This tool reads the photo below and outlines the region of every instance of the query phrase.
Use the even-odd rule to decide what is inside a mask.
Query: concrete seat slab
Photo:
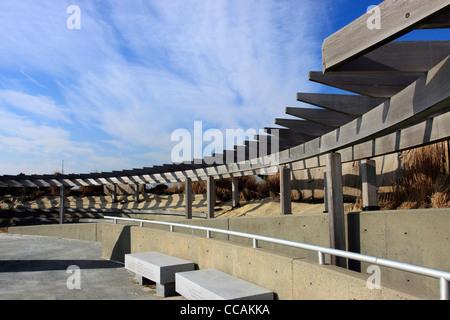
[[[201,270],[176,273],[175,285],[177,293],[190,300],[273,300],[274,296],[273,292],[248,282],[214,269]]]
[[[143,253],[125,254],[125,268],[145,278],[160,284],[166,284],[175,282],[175,273],[178,272],[194,270],[196,265],[192,262],[157,252],[147,252]]]

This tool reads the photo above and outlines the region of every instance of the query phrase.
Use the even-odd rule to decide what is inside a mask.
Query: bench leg
[[[175,282],[171,283],[161,284],[157,283],[156,286],[156,294],[163,297],[168,297],[178,295],[176,291],[175,290]]]

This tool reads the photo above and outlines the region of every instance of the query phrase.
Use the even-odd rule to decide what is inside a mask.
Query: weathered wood
[[[215,211],[216,194],[215,182],[214,177],[210,176],[207,179],[207,218],[210,219],[215,218],[214,209]]]
[[[280,197],[281,215],[288,215],[292,214],[291,193],[291,170],[287,167],[284,166],[280,168]]]
[[[192,219],[192,202],[193,198],[192,187],[192,181],[190,178],[186,178],[185,183],[185,218],[188,219]]]
[[[299,144],[312,140],[316,137],[309,135],[301,133],[295,132],[289,129],[269,128],[265,127],[267,128],[264,128],[265,132],[266,132],[273,135],[285,140],[290,141],[298,145]]]
[[[320,136],[329,132],[333,130],[333,128],[310,122],[305,120],[285,119],[279,119],[275,119],[275,124],[288,128],[294,131],[312,136]]]
[[[431,19],[427,19],[424,23],[422,23],[415,28],[418,29],[435,29],[450,28],[450,11],[448,11]]]
[[[428,71],[445,58],[450,53],[450,41],[397,41],[385,45],[365,55],[348,62],[334,69],[332,72],[347,73],[355,73],[359,72],[368,73],[382,73],[386,74],[399,73],[423,73]]]
[[[326,168],[327,176],[327,195],[329,219],[330,241],[330,247],[335,249],[346,250],[344,210],[343,197],[342,172],[342,167],[340,154],[336,153],[327,154],[327,170]],[[331,256],[331,264],[345,268],[346,266],[346,259],[335,256]]]
[[[360,116],[378,106],[387,99],[374,98],[358,95],[327,94],[307,93],[297,93],[297,100],[306,103],[324,108],[330,110],[350,115],[355,115]]]
[[[376,171],[376,165],[375,160],[362,160],[360,167],[360,171],[362,183],[362,187],[361,189],[362,193],[363,209],[365,211],[371,211],[379,209],[378,202],[377,188]]]
[[[239,207],[240,205],[239,186],[238,180],[236,177],[232,177],[232,207],[233,209]]]
[[[65,186],[61,186],[60,189],[60,202],[59,219],[59,223],[62,224],[64,223],[65,209],[65,199],[66,201],[65,194]]]
[[[324,74],[321,72],[316,72],[312,71],[309,75],[310,82],[311,81],[319,83],[344,90],[363,95],[376,98],[390,98],[421,77],[421,74],[395,74],[387,76],[386,74],[348,74],[334,73]]]
[[[322,109],[300,108],[286,107],[286,114],[287,114],[301,118],[321,125],[328,126],[336,128],[341,126],[357,118],[357,116],[351,116],[340,113]]]
[[[450,0],[439,0],[417,1],[409,0],[405,1],[387,0],[378,5],[379,9],[377,13],[369,12],[365,14],[324,40],[322,48],[323,58],[323,71],[327,72],[351,60],[361,56],[409,32],[415,28],[425,24],[428,19],[430,21],[446,12],[450,9]],[[381,25],[379,29],[375,28],[369,28],[368,21],[375,18],[379,18]],[[379,17],[373,16],[379,13]]]

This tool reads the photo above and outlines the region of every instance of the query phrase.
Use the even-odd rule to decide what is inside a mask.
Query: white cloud
[[[81,30],[68,30],[66,26],[67,8],[72,1],[45,1],[33,2],[22,0],[0,2],[0,35],[2,42],[0,53],[0,69],[8,71],[8,76],[0,77],[0,111],[12,121],[0,120],[0,146],[5,151],[29,154],[35,152],[57,154],[63,150],[67,158],[77,159],[76,170],[94,168],[100,171],[128,168],[116,166],[126,165],[134,167],[155,165],[167,159],[171,152],[170,133],[177,128],[192,130],[194,120],[203,120],[205,127],[226,128],[259,128],[272,125],[274,118],[284,113],[284,107],[294,103],[296,93],[310,88],[307,78],[308,71],[321,63],[320,50],[321,40],[314,36],[316,31],[310,26],[316,15],[313,1],[200,0],[142,1],[76,1],[81,10]],[[81,139],[74,130],[87,132]],[[13,130],[12,123],[20,124],[22,129]],[[44,80],[50,78],[54,84],[49,87]],[[87,138],[89,132],[101,133]]]
[[[39,117],[67,122],[70,122],[70,118],[68,117],[68,113],[70,113],[70,110],[66,110],[62,107],[56,104],[51,97],[39,96],[35,96],[31,95],[21,92],[10,90],[0,90],[0,105],[9,105],[10,108],[16,108]]]

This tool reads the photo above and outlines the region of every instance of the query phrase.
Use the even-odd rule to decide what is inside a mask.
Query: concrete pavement
[[[0,300],[134,300],[138,299],[153,300],[162,300],[163,298],[156,295],[156,291],[153,286],[145,287],[136,284],[134,274],[125,269],[122,263],[101,259],[101,244],[96,242],[73,240],[36,236],[17,235],[0,233]],[[181,296],[164,299],[182,299]]]

